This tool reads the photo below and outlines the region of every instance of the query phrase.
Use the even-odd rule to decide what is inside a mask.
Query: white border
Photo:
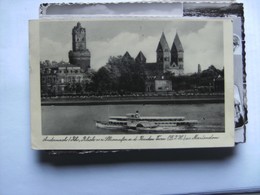
[[[159,135],[166,138],[170,135],[184,135],[190,140],[179,140],[163,141],[159,140],[149,141],[127,141],[123,142],[115,141],[98,141],[94,142],[90,141],[65,141],[66,142],[58,141],[44,142],[43,139],[47,137],[41,134],[41,108],[40,85],[39,47],[39,24],[45,20],[38,20],[30,21],[30,83],[31,91],[30,95],[31,101],[31,140],[33,149],[46,150],[100,150],[135,149],[148,149],[171,148],[191,148],[214,147],[234,147],[234,104],[233,85],[234,81],[233,68],[233,33],[232,20],[227,18],[223,19],[182,19],[177,20],[191,21],[189,20],[202,21],[219,21],[223,22],[224,61],[225,77],[225,133],[197,133],[201,137],[205,136],[208,137],[218,137],[218,139],[192,139],[196,133],[174,134],[141,134],[135,135],[131,134],[117,135],[111,135],[115,139],[119,139],[123,137],[127,139],[133,139],[137,136],[143,136],[147,138],[151,136],[155,138]],[[55,139],[71,139],[72,136],[67,135],[57,136],[50,135],[48,139],[54,138]],[[96,139],[104,139],[109,135],[88,135],[91,137],[95,136]],[[105,18],[101,19],[87,19],[90,20],[129,20],[126,18],[110,19]],[[82,140],[86,135],[73,135],[78,137],[79,140]],[[82,21],[82,18],[72,18],[76,21]],[[171,20],[168,18],[164,18],[164,20]],[[62,20],[54,20],[58,22]],[[135,20],[132,17],[130,20]],[[142,20],[148,20],[147,18]],[[153,20],[157,20],[154,17]],[[162,20],[163,18],[157,19]]]

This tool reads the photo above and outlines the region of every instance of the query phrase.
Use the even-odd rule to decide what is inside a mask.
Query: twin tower
[[[179,38],[179,37],[177,32],[170,50],[170,48],[165,37],[164,33],[162,33],[159,43],[156,50],[157,56],[157,63],[163,70],[163,72],[171,72],[175,74],[176,75],[183,75],[184,73],[184,69],[183,65],[184,59],[184,51],[182,45],[182,44]]]

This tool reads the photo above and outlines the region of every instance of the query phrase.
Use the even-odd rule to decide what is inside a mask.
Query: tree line
[[[76,94],[99,95],[116,95],[131,94],[137,92],[145,92],[145,82],[146,78],[145,69],[143,65],[135,62],[132,58],[125,59],[124,57],[120,56],[111,56],[105,66],[101,67],[98,71],[90,70],[86,73],[86,79],[81,83],[72,82],[70,83],[66,83],[64,90],[64,94]],[[223,91],[224,89],[224,69],[220,70],[213,65],[208,68],[200,73],[195,73],[190,75],[176,76],[168,72],[164,74],[165,78],[172,81],[172,85],[175,92],[189,90],[198,90],[202,92],[204,90],[208,91],[210,88],[214,88],[217,82],[221,81],[220,85],[223,85]],[[41,63],[41,67],[53,67],[58,66],[59,63],[55,62],[46,61]],[[42,86],[42,92],[47,93],[50,95],[57,95],[56,91],[52,89],[46,89],[46,87]]]

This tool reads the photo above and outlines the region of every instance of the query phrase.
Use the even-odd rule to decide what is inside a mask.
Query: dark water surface
[[[116,131],[96,128],[95,124],[95,120],[107,121],[110,116],[123,116],[127,113],[135,113],[136,110],[139,110],[140,114],[144,116],[184,116],[188,120],[198,120],[198,125],[196,125],[198,130],[214,131],[217,130],[224,131],[224,103],[217,103],[215,104],[187,104],[175,105],[171,104],[167,105],[112,105],[70,106],[42,106],[42,133],[45,135],[77,135],[100,134],[121,134],[126,132],[118,130]]]

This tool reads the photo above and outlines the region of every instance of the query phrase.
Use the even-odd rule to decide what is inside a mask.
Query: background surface
[[[243,190],[255,191],[260,189],[260,131],[259,122],[260,105],[259,79],[260,71],[259,64],[260,28],[259,21],[260,15],[259,11],[260,5],[258,0],[244,1],[245,13],[246,51],[248,93],[249,121],[247,128],[247,143],[238,145],[233,149],[211,149],[134,151],[128,153],[85,155],[80,156],[70,155],[48,156],[45,152],[33,151],[30,145],[29,76],[28,19],[38,19],[38,8],[41,1],[15,1],[1,0],[0,5],[1,22],[0,35],[0,164],[0,194],[6,195],[25,194],[85,194],[176,194],[194,192],[203,192]]]

